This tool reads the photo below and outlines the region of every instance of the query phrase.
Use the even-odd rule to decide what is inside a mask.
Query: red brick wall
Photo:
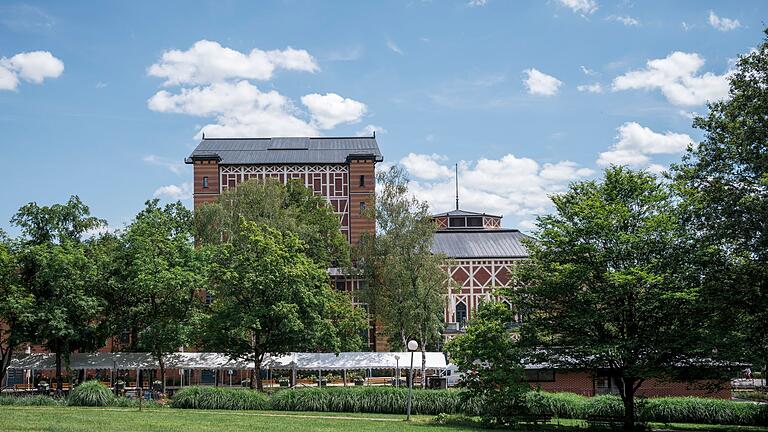
[[[360,203],[365,202],[367,208],[372,204],[371,197],[375,190],[375,163],[371,160],[351,160],[349,164],[349,180],[350,202],[349,215],[350,213],[350,242],[353,246],[358,243],[363,233],[375,233],[375,221],[360,214]],[[365,176],[365,182],[364,186],[360,187],[360,175]]]
[[[688,383],[684,382],[668,382],[651,379],[644,382],[638,390],[638,395],[649,397],[676,396],[693,396],[724,399],[731,399],[731,386],[727,384],[721,389],[713,393],[704,387],[705,382]],[[555,371],[555,382],[530,382],[532,388],[540,387],[543,391],[554,392],[569,392],[589,396],[594,396],[595,392],[592,373],[580,371],[572,372],[563,372]]]
[[[579,394],[586,396],[594,396],[594,390],[592,375],[586,372],[563,372],[555,371],[555,382],[530,382],[532,388],[540,387],[542,391],[555,392],[567,392]]]
[[[215,160],[198,160],[194,162],[193,186],[194,196],[194,208],[198,208],[202,204],[214,201],[218,198],[220,189],[219,184],[219,173],[218,162]],[[208,177],[208,188],[203,189],[203,177]]]

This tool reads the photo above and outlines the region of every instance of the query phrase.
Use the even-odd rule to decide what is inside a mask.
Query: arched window
[[[456,322],[460,324],[462,324],[466,322],[467,318],[467,306],[462,302],[458,302],[456,305]]]

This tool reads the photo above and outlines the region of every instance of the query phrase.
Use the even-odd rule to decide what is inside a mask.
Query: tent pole
[[[343,371],[343,386],[346,387],[347,385],[347,371],[345,368]]]

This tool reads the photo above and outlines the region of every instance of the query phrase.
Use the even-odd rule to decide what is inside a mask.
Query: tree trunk
[[[622,378],[622,399],[624,406],[624,431],[634,431],[636,418],[635,415],[635,380],[626,378]]]
[[[1,387],[6,375],[7,370],[11,360],[12,352],[10,343],[6,350],[0,347],[0,387]]]
[[[160,373],[161,388],[160,392],[165,395],[165,387],[166,383],[165,376],[165,366],[162,354],[158,356],[158,361]]]
[[[426,362],[425,349],[425,345],[422,340],[421,349],[421,385],[422,389],[426,389]]]
[[[62,358],[61,354],[58,350],[55,354],[56,379],[57,382],[56,387],[58,392],[62,392],[63,390],[62,365]]]
[[[254,389],[256,388],[256,383],[255,368],[250,370],[250,375],[249,388],[253,390]]]
[[[255,365],[256,379],[256,389],[259,391],[263,391],[263,383],[261,377],[261,366],[260,361],[259,363]]]

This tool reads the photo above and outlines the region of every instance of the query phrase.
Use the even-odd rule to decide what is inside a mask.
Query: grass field
[[[413,425],[403,422],[403,416],[359,414],[256,412],[156,409],[139,412],[135,409],[81,408],[70,407],[0,407],[0,431],[43,431],[70,432],[93,431],[174,431],[183,432],[206,431],[288,431],[292,432],[311,431],[353,431],[357,432],[374,431],[423,431],[438,430],[447,432],[462,430],[457,428],[425,424],[430,420],[428,416],[417,417]]]
[[[130,408],[30,407],[0,407],[0,431],[30,431],[65,432],[108,431],[140,432],[145,431],[172,431],[186,432],[209,431],[287,431],[291,432],[314,431],[352,431],[356,432],[419,431],[424,432],[437,431],[448,432],[466,430],[465,427],[430,424],[431,416],[415,416],[413,422],[405,423],[402,416],[382,414],[321,413],[301,412],[233,411],[180,410],[172,409],[152,409],[141,411]],[[768,428],[679,424],[669,425],[653,424],[653,428],[698,431],[743,432],[768,432]],[[534,426],[523,429],[533,431],[558,431],[569,432],[581,430],[582,421],[562,420],[558,424]]]

